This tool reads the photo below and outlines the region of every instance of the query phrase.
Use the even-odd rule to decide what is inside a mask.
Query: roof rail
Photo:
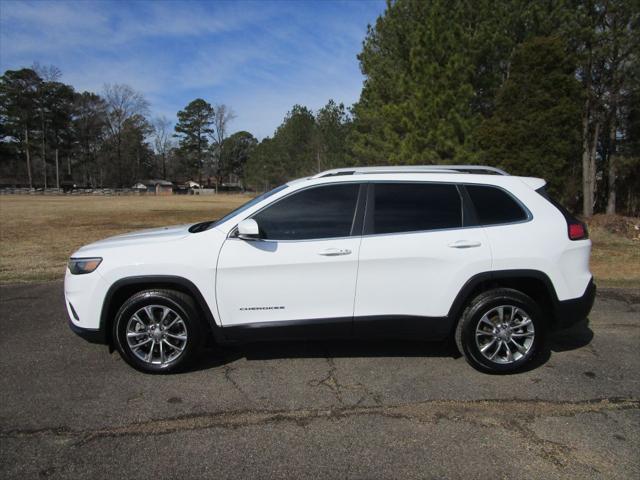
[[[367,174],[394,173],[467,173],[509,175],[506,171],[490,166],[466,165],[417,165],[413,166],[384,166],[364,167],[342,168],[334,169],[321,172],[310,178],[321,178],[333,176]]]

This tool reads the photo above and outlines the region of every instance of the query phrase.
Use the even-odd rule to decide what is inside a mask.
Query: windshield
[[[246,210],[260,202],[265,199],[281,191],[288,187],[287,183],[279,186],[252,199],[246,203],[235,209],[216,221],[216,222],[211,224],[208,228],[212,228],[225,222],[234,216]]]

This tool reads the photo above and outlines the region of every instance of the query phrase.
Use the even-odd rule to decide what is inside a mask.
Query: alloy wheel
[[[188,341],[188,333],[185,322],[175,310],[163,305],[148,305],[137,310],[129,319],[126,326],[126,337],[128,346],[133,354],[140,360],[148,364],[159,366],[165,366],[177,360],[184,351]]]
[[[526,356],[533,346],[535,338],[535,330],[533,322],[529,315],[522,309],[513,305],[501,305],[491,309],[482,316],[477,325],[475,335],[476,346],[482,355],[491,362],[502,364],[510,364],[516,362]]]

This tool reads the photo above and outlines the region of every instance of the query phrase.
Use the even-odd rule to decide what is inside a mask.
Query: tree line
[[[250,161],[252,180],[275,183],[326,168],[352,165],[483,164],[501,167],[514,174],[547,178],[550,192],[573,210],[590,217],[595,210],[640,215],[640,8],[635,0],[506,0],[498,3],[490,0],[397,0],[388,2],[385,11],[369,29],[358,59],[365,79],[360,98],[348,111],[332,102],[314,114],[303,106],[294,106],[272,138],[261,141]]]
[[[258,142],[249,132],[239,132],[229,135],[228,125],[234,114],[223,104],[213,106],[201,99],[196,99],[178,113],[178,123],[174,126],[166,117],[150,118],[149,104],[142,94],[125,84],[105,85],[102,93],[76,92],[73,87],[60,82],[61,72],[56,67],[36,65],[30,68],[6,71],[0,78],[0,175],[4,184],[59,188],[70,183],[85,187],[130,187],[141,179],[158,178],[182,181],[195,179],[219,184],[232,173],[242,178],[248,152]]]
[[[586,217],[597,211],[639,213],[639,189],[638,110],[640,99],[638,4],[632,0],[472,1],[404,0],[389,3],[386,11],[369,31],[359,58],[366,79],[360,100],[354,107],[353,147],[357,156],[377,162],[389,157],[392,163],[455,162],[483,163],[503,167],[512,173],[544,177],[550,181],[551,190],[575,210],[581,209]]]
[[[271,137],[258,141],[248,132],[228,133],[233,114],[229,107],[196,99],[179,112],[174,129],[168,119],[149,120],[149,105],[140,94],[123,85],[106,86],[101,95],[89,92],[77,93],[57,80],[56,69],[39,67],[7,72],[0,78],[0,114],[2,118],[2,174],[28,172],[30,182],[52,181],[54,161],[60,163],[72,177],[86,184],[125,186],[144,176],[197,179],[221,184],[233,178],[258,191],[324,169],[354,165],[457,164],[479,163],[501,167],[514,174],[545,177],[552,193],[573,210],[589,216],[596,211],[640,214],[640,69],[639,10],[635,0],[506,0],[500,3],[489,0],[389,0],[384,12],[368,30],[358,60],[365,79],[359,100],[349,108],[332,100],[315,112],[303,105],[294,105]]]

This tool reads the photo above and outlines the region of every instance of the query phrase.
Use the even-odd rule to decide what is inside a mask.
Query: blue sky
[[[150,102],[153,117],[163,115],[175,123],[175,114],[191,100],[201,97],[212,103],[226,103],[237,114],[230,130],[248,130],[259,138],[272,135],[288,110],[297,102],[316,110],[332,98],[349,106],[358,99],[363,80],[356,56],[359,52],[367,29],[384,10],[385,0],[315,1],[222,1],[208,2],[186,1],[95,2],[86,0],[73,2],[52,1],[20,2],[0,0],[0,67],[2,71],[33,65],[34,61],[58,66],[63,72],[62,80],[80,90],[101,92],[105,83],[126,83],[143,93]]]

